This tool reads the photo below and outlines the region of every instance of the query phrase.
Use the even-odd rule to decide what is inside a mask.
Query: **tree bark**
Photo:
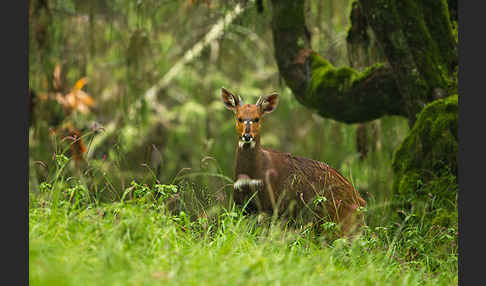
[[[348,67],[335,67],[310,48],[310,35],[305,25],[304,1],[282,0],[272,0],[272,27],[275,56],[280,73],[300,103],[315,110],[321,116],[347,123],[365,122],[387,115],[400,115],[408,118],[411,126],[415,122],[416,116],[426,103],[436,99],[438,93],[441,98],[457,88],[457,80],[452,79],[457,65],[457,42],[453,35],[447,1],[417,0],[404,1],[394,0],[363,0],[355,1],[367,23],[371,27],[385,54],[386,63],[372,65],[362,72]]]

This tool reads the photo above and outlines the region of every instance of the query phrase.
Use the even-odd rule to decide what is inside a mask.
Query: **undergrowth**
[[[242,209],[230,203],[216,203],[204,197],[205,188],[186,180],[173,184],[144,184],[132,181],[124,191],[119,201],[103,202],[79,180],[64,177],[62,171],[68,160],[58,154],[56,172],[51,181],[41,183],[39,192],[29,192],[29,281],[31,285],[248,285],[315,285],[325,283],[336,285],[457,285],[457,241],[455,227],[441,229],[432,227],[429,222],[413,213],[403,213],[401,219],[382,226],[366,226],[360,236],[353,239],[328,239],[324,231],[332,231],[333,223],[323,223],[320,235],[312,226],[289,226],[263,215],[244,215]]]

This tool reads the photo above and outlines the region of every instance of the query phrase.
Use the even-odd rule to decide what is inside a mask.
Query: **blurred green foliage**
[[[41,182],[52,180],[53,154],[65,154],[72,159],[69,146],[75,143],[49,131],[68,122],[78,129],[87,151],[82,162],[69,161],[65,169],[102,200],[119,200],[131,181],[146,183],[199,183],[208,196],[229,198],[228,178],[232,178],[236,140],[232,114],[223,108],[220,98],[220,88],[224,86],[242,96],[246,102],[254,102],[259,96],[276,90],[281,96],[279,107],[263,122],[262,143],[266,147],[327,162],[347,176],[369,202],[370,212],[377,212],[370,219],[370,223],[382,224],[392,198],[391,185],[392,181],[391,160],[393,151],[409,131],[405,119],[394,117],[383,118],[366,124],[369,154],[362,161],[356,145],[356,125],[348,125],[319,117],[297,103],[280,78],[274,59],[270,25],[270,8],[265,5],[263,13],[259,14],[252,1],[126,1],[44,1],[47,7],[30,5],[51,17],[47,25],[36,17],[30,19],[31,31],[45,30],[49,41],[40,47],[37,33],[30,33],[29,87],[38,93],[51,92],[54,66],[60,65],[65,94],[80,77],[89,77],[89,83],[83,88],[97,103],[87,115],[77,112],[66,114],[56,126],[43,119],[54,110],[45,106],[47,102],[59,109],[57,103],[34,98],[33,124],[30,130],[30,190],[36,192]],[[345,37],[347,32],[349,1],[310,1],[307,23],[312,29],[312,46],[335,65],[348,64]],[[159,81],[195,45],[200,42],[216,22],[232,11],[240,3],[246,10],[224,29],[222,36],[209,43],[197,57],[183,66],[170,83],[156,94],[157,109],[144,96],[145,92]],[[113,133],[103,129],[111,124],[115,127]]]

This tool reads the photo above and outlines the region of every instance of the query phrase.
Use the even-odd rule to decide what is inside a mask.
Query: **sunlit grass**
[[[276,225],[259,224],[254,217],[244,217],[234,212],[221,212],[215,220],[202,219],[189,223],[180,215],[170,215],[163,208],[140,202],[130,202],[95,206],[74,210],[64,203],[56,209],[49,206],[31,206],[29,210],[29,281],[31,285],[154,285],[159,284],[182,285],[245,285],[250,284],[293,285],[320,285],[325,282],[334,285],[453,285],[457,283],[456,273],[452,271],[431,272],[426,266],[417,267],[409,263],[402,263],[387,250],[384,243],[377,242],[373,235],[367,234],[350,244],[340,239],[326,246],[309,232],[285,229]]]
[[[190,193],[198,192],[189,185],[181,186],[161,185],[147,186],[133,182],[127,192],[132,192],[131,199],[126,195],[122,201],[108,204],[89,200],[89,191],[81,187],[76,189],[77,195],[61,190],[66,187],[58,181],[43,189],[42,193],[30,195],[29,212],[29,281],[31,285],[241,285],[253,284],[290,285],[320,285],[325,282],[335,285],[457,285],[457,255],[452,247],[447,247],[453,239],[444,231],[441,238],[422,237],[423,230],[405,222],[415,217],[408,217],[400,227],[366,227],[361,236],[351,242],[343,239],[329,240],[305,226],[292,227],[283,225],[279,220],[272,222],[261,216],[244,216],[236,207],[213,209],[208,209],[198,214],[193,205],[181,203],[175,208],[170,205],[171,198],[199,200]],[[408,257],[410,247],[424,245],[425,249],[416,249],[416,258]],[[440,245],[443,249],[436,250]]]

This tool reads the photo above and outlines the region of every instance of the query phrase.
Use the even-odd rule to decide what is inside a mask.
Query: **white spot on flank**
[[[244,178],[237,180],[234,184],[234,189],[240,191],[245,187],[250,187],[250,189],[258,188],[259,187],[263,186],[263,181],[258,179],[254,179]]]

